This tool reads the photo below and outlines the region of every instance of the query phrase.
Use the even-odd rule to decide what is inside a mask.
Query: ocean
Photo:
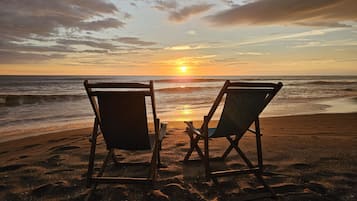
[[[261,116],[265,117],[325,113],[340,113],[357,112],[357,76],[229,76],[182,77],[160,76],[0,76],[0,129],[1,137],[0,142],[41,134],[92,126],[94,116],[83,86],[83,82],[86,78],[92,82],[147,82],[154,79],[157,113],[158,117],[163,121],[202,120],[203,116],[207,114],[225,80],[249,82],[282,82],[284,85],[282,89],[268,106]],[[218,120],[220,107],[214,118]]]

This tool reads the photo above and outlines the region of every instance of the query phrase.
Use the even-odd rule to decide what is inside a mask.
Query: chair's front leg
[[[164,167],[166,166],[162,164],[161,161],[160,151],[162,150],[162,144],[165,134],[166,136],[167,123],[162,123],[161,122],[160,127],[158,138],[159,136],[158,143],[158,151],[157,155],[158,159],[157,158],[158,166],[159,168]]]
[[[235,146],[238,146],[238,143],[242,136],[242,135],[240,136],[235,136],[235,139],[234,140],[229,136],[226,137],[227,139],[230,143],[229,147],[226,149],[227,150],[223,153],[222,158],[224,161],[228,156]]]
[[[196,136],[196,138],[192,138],[192,140],[190,140],[190,144],[191,144],[190,148],[186,154],[184,160],[184,161],[188,161],[194,150],[196,149],[197,152],[201,160],[204,160],[204,155],[199,146],[198,147],[198,143],[201,138],[200,136]]]
[[[192,122],[191,121],[189,122],[184,122],[190,127],[187,127],[187,133],[190,139],[190,148],[184,158],[184,161],[188,161],[191,155],[196,148],[196,150],[201,160],[204,160],[204,155],[200,148],[199,149],[198,143],[199,141],[202,137],[198,135],[195,137],[194,138],[194,133],[193,129],[195,129]]]
[[[87,187],[90,187],[91,185],[93,172],[94,166],[95,154],[96,148],[96,144],[98,128],[98,122],[97,118],[95,118],[92,134],[90,139],[91,145],[89,159],[88,165],[87,178]]]
[[[222,158],[224,161],[232,150],[233,150],[234,146],[233,146],[231,141],[230,140],[231,139],[230,136],[228,136],[226,137],[228,141],[230,141],[230,144],[228,148],[226,149],[221,158]]]
[[[113,161],[116,166],[119,166],[120,164],[120,163],[117,158],[115,154],[115,150],[113,148],[111,155]]]
[[[262,153],[261,136],[260,130],[259,117],[255,122],[256,138],[257,154],[258,161],[258,165],[261,171],[263,171],[263,158]]]
[[[207,123],[204,124],[205,126],[203,130],[204,142],[204,160],[205,170],[206,180],[209,181],[210,179],[210,172],[209,155],[209,146],[208,130],[208,118],[206,115],[204,118],[204,122],[207,122]]]
[[[157,176],[157,170],[159,158],[158,143],[155,143],[154,145],[154,149],[152,155],[150,167],[150,176],[152,180],[152,181],[154,184]]]

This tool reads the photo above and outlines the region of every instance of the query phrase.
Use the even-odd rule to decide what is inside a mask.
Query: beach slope
[[[263,154],[266,173],[266,180],[280,196],[284,200],[357,200],[357,113],[349,114],[323,114],[295,116],[263,118],[261,122],[263,137]],[[89,191],[85,186],[89,146],[88,137],[92,129],[89,128],[44,135],[6,142],[0,144],[0,200],[83,200]],[[245,200],[255,198],[259,200],[274,200],[269,198],[259,198],[263,193],[260,185],[253,176],[242,176],[221,178],[219,187],[205,180],[203,166],[199,161],[182,164],[182,160],[189,146],[189,139],[185,133],[185,125],[181,122],[169,122],[168,133],[163,143],[162,160],[168,167],[159,170],[159,181],[155,188],[143,185],[99,185],[94,194],[94,200]],[[233,151],[225,162],[213,162],[213,168],[244,168],[244,164]],[[256,157],[254,135],[248,135],[239,143],[243,151],[254,161]],[[149,161],[150,153],[117,152],[118,157],[128,161]],[[220,156],[229,144],[223,139],[210,141],[211,157]],[[131,167],[121,171],[128,175],[140,174],[147,170],[143,167],[137,168]],[[97,159],[99,163],[105,155],[105,144],[100,136]],[[108,167],[109,173],[116,171],[112,163]]]

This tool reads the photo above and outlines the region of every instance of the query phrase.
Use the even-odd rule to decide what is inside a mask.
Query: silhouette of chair
[[[85,79],[84,85],[95,115],[94,124],[92,134],[90,139],[91,145],[87,177],[87,186],[95,188],[98,183],[149,183],[153,184],[156,180],[157,176],[157,171],[160,164],[160,153],[162,140],[166,132],[166,124],[161,124],[156,114],[154,91],[152,80],[149,84],[133,83],[90,83]],[[148,150],[152,151],[152,155],[150,165],[150,174],[146,177],[122,177],[102,176],[109,160],[112,159],[115,164],[124,166],[138,164],[136,163],[120,163],[116,157],[114,149],[128,150],[132,151],[141,150]],[[108,152],[98,173],[94,176],[95,157],[97,138],[102,133]],[[154,122],[154,134],[149,134],[146,106],[146,97],[150,97]]]
[[[259,122],[259,115],[282,87],[282,83],[259,83],[237,82],[231,82],[227,80],[218,95],[214,103],[207,116],[204,116],[204,120],[200,129],[195,128],[192,122],[184,122],[188,125],[187,132],[190,138],[190,147],[184,159],[184,163],[188,161],[193,151],[196,150],[200,158],[204,163],[206,179],[211,179],[216,183],[218,183],[218,177],[242,174],[254,174],[258,180],[269,191],[274,195],[275,195],[272,189],[267,185],[262,176],[263,170],[263,164],[260,127]],[[224,160],[234,148],[249,168],[246,169],[232,169],[228,170],[212,171],[210,167],[209,148],[209,139],[222,138],[222,137],[227,139],[230,144],[221,157]],[[240,140],[247,131],[253,133],[256,139],[257,156],[258,160],[258,165],[254,166],[252,162],[246,156],[238,145]],[[209,123],[216,110],[223,98],[226,93],[225,103],[220,119],[216,128],[209,128]],[[204,140],[204,151],[202,151],[198,144],[200,140]],[[254,130],[250,128],[253,123],[255,128]]]

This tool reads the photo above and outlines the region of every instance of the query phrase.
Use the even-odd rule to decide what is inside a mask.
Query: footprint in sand
[[[7,191],[10,187],[10,186],[2,184],[0,184],[0,192],[5,191]]]
[[[76,169],[67,168],[69,169],[62,169],[51,171],[45,172],[46,175],[50,175],[55,174],[66,172],[71,172],[75,170]]]
[[[273,187],[273,190],[277,193],[284,193],[299,192],[303,192],[305,188],[303,185],[287,184],[283,184],[281,185],[277,185]]]
[[[305,184],[305,187],[314,192],[316,192],[320,194],[326,194],[327,192],[327,187],[326,189],[323,185],[316,183],[309,183]]]
[[[337,161],[340,160],[336,157],[322,157],[321,156],[320,161]]]
[[[46,168],[57,166],[58,166],[63,159],[62,160],[60,155],[54,155],[50,157],[43,161],[38,162],[39,165]]]
[[[77,146],[70,146],[62,145],[60,146],[56,146],[49,149],[50,151],[51,149],[52,153],[61,153],[61,152],[75,149],[79,149],[81,147]]]
[[[172,183],[164,186],[161,190],[162,193],[170,198],[170,200],[191,200],[198,201],[205,200],[196,190],[192,188],[188,188],[178,183]]]
[[[9,165],[0,167],[0,172],[2,172],[13,171],[21,168],[27,166],[27,164],[12,164],[14,165]]]
[[[47,141],[50,143],[59,142],[64,140],[68,138],[61,138],[59,139],[54,139]]]
[[[18,157],[20,158],[18,159],[22,159],[30,157],[27,155],[22,155]]]
[[[75,190],[67,181],[58,181],[58,182],[47,184],[43,184],[33,189],[31,193],[32,195],[37,197],[41,197],[45,195],[56,194],[60,194],[67,193],[71,192]]]
[[[309,164],[301,163],[296,163],[289,166],[295,169],[302,170],[304,170],[309,169],[313,167]]]
[[[36,147],[40,145],[41,144],[30,144],[32,145],[27,145],[22,148],[24,149],[28,149]]]

